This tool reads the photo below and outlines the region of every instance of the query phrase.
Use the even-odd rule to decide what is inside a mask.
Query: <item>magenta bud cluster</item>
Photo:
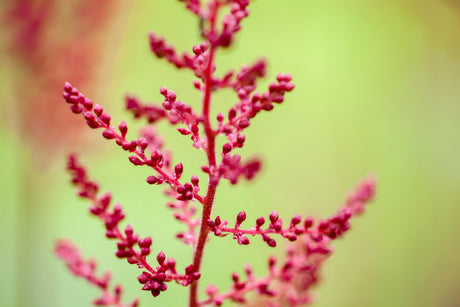
[[[173,236],[193,248],[193,257],[188,266],[177,269],[175,260],[160,250],[153,251],[153,237],[136,234],[131,224],[124,224],[126,214],[119,202],[112,206],[112,193],[99,193],[99,184],[88,178],[86,170],[72,154],[69,159],[67,167],[78,195],[90,202],[89,212],[104,224],[106,237],[117,242],[115,256],[135,265],[142,271],[137,278],[143,289],[155,297],[166,291],[172,282],[189,288],[189,306],[220,306],[228,300],[240,304],[250,302],[258,306],[301,306],[312,302],[311,287],[317,283],[322,263],[333,253],[331,242],[350,230],[352,217],[361,214],[375,193],[375,178],[365,178],[348,196],[337,212],[328,218],[316,219],[297,214],[283,221],[283,212],[274,210],[266,215],[254,219],[242,209],[230,223],[219,216],[213,215],[220,183],[224,180],[235,186],[240,180],[253,180],[262,168],[261,158],[242,158],[241,151],[247,140],[247,131],[257,122],[253,119],[260,114],[279,108],[286,95],[295,89],[291,74],[279,73],[266,89],[261,89],[258,82],[267,75],[267,60],[263,58],[227,71],[217,70],[216,59],[219,51],[231,46],[249,13],[249,0],[179,0],[198,20],[202,40],[187,51],[180,51],[163,37],[152,32],[147,36],[152,54],[177,68],[192,73],[192,86],[201,95],[199,107],[180,96],[182,92],[163,87],[156,93],[158,102],[146,102],[134,95],[125,96],[125,108],[135,119],[145,121],[145,127],[138,130],[138,138],[128,139],[128,125],[126,121],[116,122],[104,108],[83,95],[77,88],[66,82],[62,96],[72,112],[78,115],[93,129],[100,129],[103,138],[114,143],[125,152],[131,165],[149,168],[145,180],[151,189],[161,185],[168,200],[166,204],[172,215],[183,227]],[[270,248],[277,247],[280,240],[285,239],[285,257],[278,259],[270,255],[267,264],[267,275],[257,277],[250,265],[245,266],[243,274],[235,272],[231,274],[232,285],[222,292],[213,283],[206,286],[206,299],[199,299],[199,282],[202,272],[204,251],[212,232],[216,238],[230,236],[244,249],[250,249],[251,238],[257,236]],[[95,262],[83,260],[75,247],[65,242],[58,242],[56,249],[57,256],[64,260],[73,274],[86,280],[101,290],[103,295],[93,303],[100,306],[135,307],[138,301],[126,306],[120,303],[122,288],[117,285],[109,292],[110,274],[99,278],[94,274]],[[161,120],[172,126],[179,134],[191,140],[191,145],[204,154],[206,162],[200,163],[204,178],[193,175],[187,179],[189,166],[182,162],[176,161],[172,151],[165,146],[165,140],[157,130],[164,129]],[[232,105],[214,104],[215,92],[227,90],[234,94],[235,100]],[[246,295],[252,292],[257,295],[248,300]],[[182,158],[189,153],[180,152]]]

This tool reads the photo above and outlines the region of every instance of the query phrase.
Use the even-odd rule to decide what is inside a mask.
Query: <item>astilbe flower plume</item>
[[[143,290],[150,292],[154,297],[166,291],[171,281],[190,288],[189,306],[222,305],[226,299],[238,303],[262,304],[268,306],[297,306],[313,302],[310,289],[317,281],[322,264],[332,253],[331,241],[343,236],[350,228],[350,218],[361,213],[375,194],[375,182],[372,176],[363,179],[349,195],[337,213],[321,221],[295,214],[286,224],[275,210],[248,223],[245,211],[237,213],[234,223],[212,214],[217,188],[223,178],[236,185],[241,179],[252,180],[260,169],[261,163],[258,159],[244,160],[236,151],[244,146],[246,139],[244,132],[251,124],[253,118],[263,111],[270,111],[284,100],[284,95],[294,89],[291,75],[280,73],[264,92],[257,92],[257,81],[266,75],[267,60],[261,59],[236,71],[229,71],[220,76],[216,75],[215,57],[218,50],[231,46],[244,18],[248,16],[249,0],[211,0],[205,4],[197,0],[183,1],[185,7],[200,20],[200,30],[204,41],[194,46],[191,53],[178,51],[162,37],[154,33],[149,34],[150,47],[155,56],[164,59],[177,68],[194,72],[193,86],[202,93],[202,110],[195,110],[172,90],[162,87],[160,91],[163,101],[157,104],[146,103],[133,96],[126,97],[126,108],[135,119],[147,121],[138,138],[128,138],[128,127],[125,121],[114,125],[109,114],[69,83],[65,83],[63,95],[72,112],[83,117],[89,127],[102,130],[102,136],[130,154],[129,161],[136,166],[148,167],[153,173],[145,179],[149,185],[163,185],[170,200],[167,204],[176,219],[186,226],[176,237],[194,249],[191,261],[177,269],[175,260],[160,251],[152,261],[151,256],[152,238],[138,235],[130,224],[122,226],[125,214],[120,204],[111,205],[112,193],[100,193],[98,184],[88,177],[87,172],[74,155],[69,157],[68,168],[79,196],[89,200],[89,212],[102,222],[106,230],[105,236],[117,243],[116,256],[141,269],[137,278]],[[250,264],[244,267],[245,275],[231,274],[232,286],[227,290],[221,291],[213,284],[206,285],[206,298],[198,299],[198,285],[201,275],[203,251],[212,234],[218,238],[230,234],[238,245],[249,245],[257,236],[269,247],[276,247],[280,238],[287,240],[285,257],[280,259],[270,256],[267,261],[267,276],[256,276]],[[174,163],[171,151],[165,149],[162,137],[158,135],[154,125],[161,121],[168,121],[180,134],[190,138],[194,148],[204,151],[208,162],[200,168],[207,178],[207,187],[203,194],[200,190],[200,177],[196,174],[187,179],[182,176],[185,166],[181,163]],[[108,305],[119,297],[94,282],[93,273],[82,274],[79,263],[84,263],[70,243],[59,241],[57,252],[67,263],[75,275],[83,277],[103,290],[104,304]],[[209,114],[213,93],[222,89],[232,89],[239,99],[226,113],[218,113],[214,122]],[[227,140],[221,148],[216,148],[216,139],[219,135]],[[224,9],[228,9],[221,19],[220,14]]]

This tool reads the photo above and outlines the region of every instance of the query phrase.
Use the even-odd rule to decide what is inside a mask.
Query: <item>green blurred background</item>
[[[265,56],[269,61],[269,79],[261,83],[261,90],[279,71],[292,73],[296,87],[283,104],[255,119],[247,133],[247,141],[243,154],[263,156],[264,168],[257,180],[235,186],[223,182],[219,188],[214,214],[233,220],[237,212],[245,209],[250,221],[275,209],[286,219],[296,213],[323,217],[334,213],[346,193],[365,174],[374,173],[378,180],[378,196],[363,216],[352,221],[352,229],[345,238],[335,243],[336,251],[324,267],[322,281],[316,289],[317,306],[460,306],[460,242],[458,238],[460,213],[460,2],[454,0],[422,1],[317,1],[303,0],[291,1],[257,0],[250,6],[251,16],[246,20],[233,48],[220,53],[217,60],[219,72]],[[87,306],[99,293],[83,281],[73,278],[52,253],[55,238],[68,237],[78,243],[86,257],[96,256],[100,269],[111,268],[114,272],[113,280],[124,284],[126,301],[139,295],[143,306],[185,306],[189,290],[175,284],[156,299],[140,290],[136,278],[138,270],[113,256],[115,244],[104,239],[102,224],[88,215],[86,203],[76,198],[64,170],[65,154],[56,154],[47,162],[35,158],[36,149],[24,142],[11,125],[3,124],[0,131],[1,204],[0,209],[1,275],[0,306],[18,306],[15,296],[20,293],[24,306]],[[180,49],[190,50],[192,45],[200,42],[197,22],[178,1],[142,0],[133,2],[120,19],[114,45],[106,50],[114,62],[104,75],[105,89],[100,102],[112,115],[114,122],[131,119],[123,110],[123,95],[135,92],[145,100],[160,101],[159,88],[165,86],[177,92],[179,98],[197,107],[200,97],[191,84],[192,74],[178,70],[150,55],[146,35],[152,29]],[[160,188],[148,186],[143,179],[151,173],[146,169],[133,167],[127,160],[128,155],[100,137],[100,133],[87,129],[82,132],[91,146],[70,146],[69,150],[79,151],[91,174],[123,204],[130,222],[141,235],[152,235],[154,252],[162,251],[176,258],[180,269],[190,263],[192,250],[174,239],[174,234],[184,226],[177,224],[164,206],[165,199]],[[254,263],[256,273],[264,273],[266,256],[276,251],[254,240],[250,246],[239,246],[229,237],[219,239],[212,237],[205,253],[201,286],[211,281],[224,290],[231,284],[231,271],[241,272],[244,262]],[[196,173],[205,160],[203,154],[191,147],[191,142],[163,123],[159,129],[165,136],[166,145],[174,150],[175,161],[183,161],[186,176]],[[21,116],[12,112],[10,71],[1,69],[2,119]],[[215,96],[213,111],[227,110],[236,99],[229,92]],[[55,108],[66,108],[57,92]],[[133,123],[130,131],[133,138],[137,124]]]

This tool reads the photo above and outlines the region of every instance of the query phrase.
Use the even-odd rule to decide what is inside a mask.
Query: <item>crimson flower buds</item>
[[[222,76],[217,74],[215,58],[218,51],[231,45],[249,13],[249,0],[210,0],[205,3],[195,0],[182,1],[187,9],[200,20],[203,42],[192,47],[191,52],[179,51],[164,38],[154,33],[149,34],[150,49],[157,58],[164,59],[176,68],[193,73],[193,85],[201,94],[201,108],[195,108],[177,91],[161,87],[158,94],[161,99],[158,103],[147,103],[134,96],[126,97],[126,108],[136,120],[145,120],[147,126],[140,130],[138,137],[133,138],[126,122],[116,123],[100,104],[95,104],[70,83],[65,83],[62,96],[72,112],[82,117],[90,128],[99,130],[103,137],[127,153],[130,164],[148,169],[149,174],[145,180],[151,187],[162,186],[168,199],[167,206],[175,219],[184,226],[174,237],[192,247],[193,256],[188,263],[176,265],[176,261],[152,243],[152,237],[139,235],[129,223],[124,227],[125,213],[120,203],[111,206],[112,195],[108,193],[101,194],[97,183],[91,180],[75,156],[69,157],[68,170],[78,194],[89,202],[89,212],[104,225],[107,238],[116,242],[115,256],[142,270],[137,277],[142,289],[155,297],[167,291],[172,282],[189,288],[189,306],[193,307],[210,305],[219,306],[227,300],[243,304],[249,294],[266,297],[266,304],[285,303],[289,306],[297,306],[311,302],[311,288],[317,281],[322,263],[332,252],[331,241],[341,236],[350,229],[352,217],[363,212],[365,206],[375,195],[375,180],[371,177],[367,178],[352,192],[337,213],[327,219],[319,220],[297,214],[284,221],[276,210],[264,209],[264,215],[257,218],[251,217],[244,211],[235,214],[230,223],[219,216],[212,217],[213,208],[217,205],[216,194],[222,181],[227,180],[232,184],[254,179],[262,167],[259,159],[245,159],[239,152],[246,142],[245,130],[255,123],[253,118],[267,111],[271,111],[284,101],[285,94],[294,90],[291,75],[280,73],[264,92],[257,91],[258,80],[266,75],[267,60],[261,59],[235,70],[224,72]],[[232,286],[227,290],[220,291],[213,283],[206,287],[207,298],[200,300],[198,288],[203,263],[203,253],[212,234],[217,239],[233,241],[250,252],[252,240],[262,240],[268,249],[283,245],[286,250],[284,259],[269,257],[266,276],[255,276],[251,266],[244,267],[245,274],[231,274]],[[186,176],[189,166],[173,160],[172,150],[165,148],[163,137],[157,132],[156,123],[166,121],[197,150],[202,151],[207,162],[190,177]],[[223,89],[232,90],[237,103],[211,117],[211,107],[214,103],[213,93]],[[120,306],[118,299],[122,290],[118,286],[112,295],[103,287],[106,300],[98,303]],[[69,257],[61,256],[65,247],[59,246],[58,255],[70,264]],[[74,269],[74,275],[82,275],[79,269]]]

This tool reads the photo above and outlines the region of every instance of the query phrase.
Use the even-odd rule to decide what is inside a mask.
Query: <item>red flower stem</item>
[[[211,125],[210,118],[210,107],[212,92],[212,72],[216,47],[212,42],[210,45],[209,56],[207,66],[205,73],[205,90],[203,100],[203,107],[202,112],[204,129],[207,141],[206,152],[210,171],[208,177],[208,186],[206,195],[203,204],[202,214],[200,230],[194,255],[193,264],[195,271],[199,272],[203,255],[204,249],[210,229],[207,225],[207,221],[210,219],[214,202],[218,181],[213,177],[216,165],[215,140],[216,134]],[[189,307],[198,307],[198,279],[190,285],[190,296]],[[219,3],[216,1],[213,12],[210,12],[211,16],[210,23],[210,36],[215,35],[215,25],[219,7]]]
[[[194,255],[194,259],[193,264],[195,270],[199,271],[205,246],[209,232],[209,229],[207,225],[207,221],[211,216],[214,199],[217,187],[217,185],[210,180],[208,187],[208,191],[203,206],[202,216],[201,223],[200,231],[196,248]],[[191,284],[190,289],[190,299],[189,306],[194,307],[198,306],[197,298],[198,280]]]

